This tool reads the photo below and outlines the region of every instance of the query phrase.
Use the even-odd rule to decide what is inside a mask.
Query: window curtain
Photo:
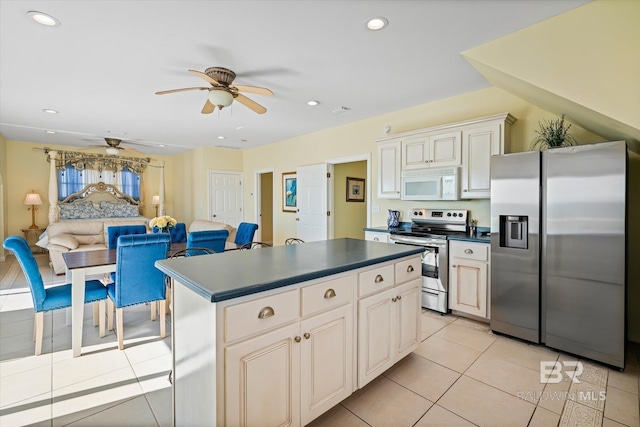
[[[72,165],[66,165],[63,170],[58,170],[58,199],[63,200],[71,194],[81,191],[86,185],[101,182],[114,185],[119,190],[138,201],[140,200],[140,177],[126,167],[120,172],[90,170],[86,169],[78,170]]]

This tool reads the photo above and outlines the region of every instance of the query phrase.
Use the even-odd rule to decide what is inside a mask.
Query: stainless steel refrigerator
[[[625,333],[627,182],[627,149],[625,141],[620,141],[533,152],[517,153],[491,157],[491,327],[494,331],[551,347],[624,369]]]

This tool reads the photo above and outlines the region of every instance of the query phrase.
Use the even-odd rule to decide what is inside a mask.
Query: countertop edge
[[[299,274],[274,281],[269,281],[230,290],[213,293],[208,291],[188,278],[172,269],[168,269],[158,261],[154,264],[156,268],[179,282],[189,289],[213,303],[224,301],[261,292],[267,291],[328,276],[337,274],[365,267],[376,264],[406,257],[422,253],[424,249],[417,247],[414,249],[407,249],[403,254],[393,254],[380,256],[334,267],[303,274]]]

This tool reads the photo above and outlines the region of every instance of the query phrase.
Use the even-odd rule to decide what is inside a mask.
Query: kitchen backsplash
[[[490,227],[490,199],[453,201],[408,201],[381,199],[373,200],[371,222],[372,226],[379,226],[386,225],[388,214],[388,209],[397,210],[401,212],[400,221],[405,222],[410,221],[407,216],[407,210],[414,208],[445,209],[465,209],[469,211],[468,218],[477,220],[477,227]],[[379,212],[375,213],[375,206],[379,206]]]

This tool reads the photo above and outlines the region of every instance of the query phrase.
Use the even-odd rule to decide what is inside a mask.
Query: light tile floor
[[[424,311],[422,327],[423,342],[417,350],[365,387],[313,422],[313,426],[508,426],[640,426],[638,389],[640,380],[638,358],[640,346],[633,344],[628,345],[627,366],[624,372],[609,369],[597,363],[585,361],[580,383],[573,383],[567,372],[560,383],[540,383],[539,361],[576,361],[569,355],[493,334],[485,324],[463,318]],[[171,389],[167,378],[171,365],[170,338],[160,339],[158,322],[150,321],[149,307],[143,305],[125,310],[125,351],[119,351],[113,331],[101,340],[92,324],[90,309],[85,310],[82,358],[72,358],[70,329],[65,323],[64,310],[46,314],[43,354],[35,358],[32,338],[33,316],[31,297],[20,268],[12,256],[0,263],[0,426],[171,426]],[[37,255],[45,283],[56,284],[64,281],[64,277],[52,275],[45,255]]]

